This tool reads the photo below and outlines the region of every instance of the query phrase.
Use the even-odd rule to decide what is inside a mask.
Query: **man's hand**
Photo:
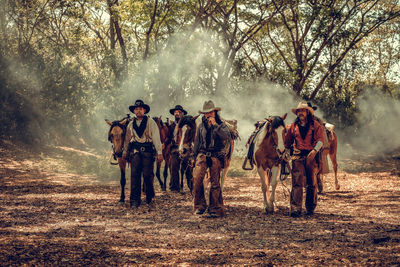
[[[314,160],[315,156],[316,156],[317,152],[314,148],[313,150],[311,150],[307,156],[307,162],[309,163]]]
[[[162,154],[158,154],[157,157],[157,162],[160,163],[163,161],[163,155]]]
[[[208,118],[207,119],[209,124],[212,125],[216,125],[216,121],[214,117],[210,117]]]

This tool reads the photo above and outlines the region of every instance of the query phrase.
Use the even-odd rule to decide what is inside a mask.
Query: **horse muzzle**
[[[123,153],[122,151],[118,151],[120,152],[115,152],[114,155],[119,158],[121,158]]]

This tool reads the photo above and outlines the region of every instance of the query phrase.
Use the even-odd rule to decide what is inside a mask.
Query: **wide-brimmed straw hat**
[[[300,102],[297,107],[298,108],[293,108],[292,111],[296,116],[297,114],[297,110],[301,109],[305,109],[309,111],[313,116],[314,112],[314,109],[307,104],[307,102]]]
[[[199,113],[203,114],[213,111],[219,111],[222,109],[219,107],[215,107],[215,103],[214,105],[213,101],[209,100],[210,101],[205,101],[203,105],[203,110],[199,111]]]
[[[150,107],[141,100],[139,99],[135,101],[134,105],[129,106],[129,110],[133,113],[134,113],[134,109],[138,107],[143,107],[145,110],[145,114],[149,112],[150,111]]]
[[[169,113],[170,112],[173,116],[175,114],[173,113],[177,110],[178,110],[182,111],[185,116],[187,113],[187,111],[183,109],[184,108],[180,105],[176,105],[175,108],[170,109]]]

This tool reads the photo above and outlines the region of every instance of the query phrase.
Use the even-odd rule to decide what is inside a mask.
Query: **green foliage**
[[[395,99],[400,97],[398,74],[399,45],[398,7],[384,1],[330,1],[265,1],[257,0],[235,1],[156,1],[143,1],[49,0],[18,1],[4,0],[0,7],[0,121],[3,126],[0,131],[1,138],[13,137],[30,141],[75,142],[82,138],[86,140],[103,138],[100,128],[93,129],[93,116],[107,114],[116,118],[125,115],[127,102],[138,94],[149,100],[175,101],[183,95],[188,98],[198,95],[216,95],[222,91],[237,92],[251,87],[242,84],[266,79],[292,89],[300,96],[314,99],[332,122],[344,126],[356,124],[356,99],[367,86],[376,86]],[[111,16],[115,24],[110,25]],[[120,31],[118,37],[116,23]]]

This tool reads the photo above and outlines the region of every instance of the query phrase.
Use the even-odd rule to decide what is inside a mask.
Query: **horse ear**
[[[110,125],[111,127],[112,125],[112,123],[107,119],[105,119],[106,123]]]
[[[286,113],[281,117],[283,121],[284,120],[285,120],[287,116],[287,113]]]
[[[127,123],[128,119],[125,119],[119,123],[123,124],[121,125],[125,125]]]

